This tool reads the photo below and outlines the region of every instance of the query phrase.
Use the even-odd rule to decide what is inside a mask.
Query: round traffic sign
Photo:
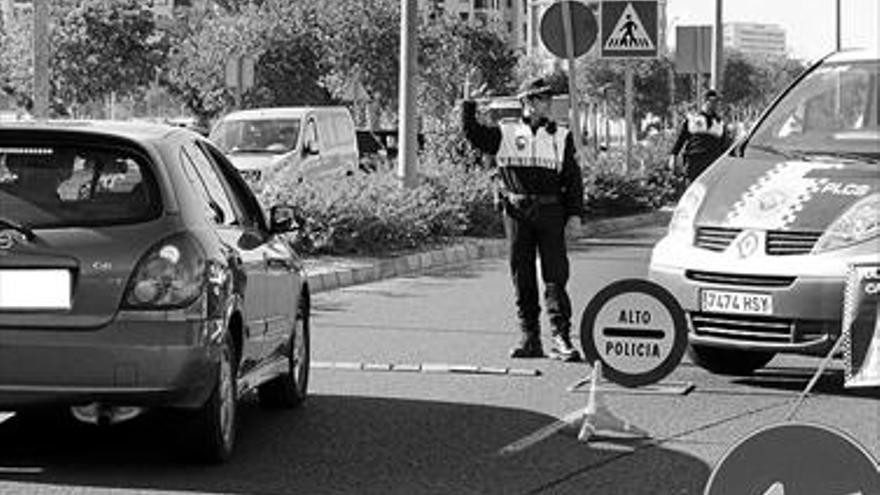
[[[635,387],[656,383],[670,374],[680,363],[687,345],[687,327],[684,313],[674,296],[661,286],[649,281],[640,279],[627,279],[615,282],[601,290],[588,304],[584,311],[581,322],[581,344],[585,354],[590,362],[602,361],[604,374],[610,381],[628,387]]]
[[[876,463],[867,450],[845,435],[825,426],[801,423],[785,423],[764,428],[750,435],[727,452],[712,472],[705,488],[705,495],[755,494],[759,495],[824,494],[880,494],[880,472]]]
[[[540,33],[542,42],[552,54],[564,59],[568,57],[566,46],[563,4],[567,4],[571,23],[572,43],[573,51],[572,56],[576,58],[588,52],[597,38],[598,32],[598,23],[592,11],[583,3],[579,1],[564,0],[553,4],[543,13],[540,23]]]

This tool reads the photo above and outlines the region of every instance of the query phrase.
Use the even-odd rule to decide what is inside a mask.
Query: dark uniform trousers
[[[541,274],[545,287],[544,299],[553,334],[568,334],[570,330],[571,302],[565,288],[569,277],[569,269],[564,230],[566,219],[564,207],[559,201],[547,201],[545,195],[542,202],[534,198],[505,201],[504,223],[509,244],[509,264],[515,291],[515,302],[522,332],[537,336],[540,330],[539,289],[536,270],[536,256],[540,260]]]

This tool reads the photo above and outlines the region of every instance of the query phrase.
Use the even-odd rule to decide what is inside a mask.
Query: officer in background
[[[521,120],[505,119],[497,126],[486,126],[476,120],[476,103],[470,97],[469,81],[465,81],[465,98],[462,111],[462,124],[467,140],[482,152],[494,155],[501,184],[500,198],[504,213],[504,225],[510,248],[509,265],[515,291],[515,300],[521,335],[518,345],[511,350],[511,358],[544,358],[540,332],[539,290],[536,269],[536,254],[540,259],[546,309],[552,328],[553,356],[565,361],[580,361],[580,354],[573,346],[570,338],[572,309],[566,286],[569,276],[569,265],[565,240],[580,233],[583,207],[583,187],[581,171],[575,157],[575,148],[571,133],[551,120],[550,113],[553,91],[549,82],[540,77],[527,83],[518,96],[523,109]]]
[[[682,124],[678,137],[670,152],[669,165],[670,169],[674,169],[676,156],[683,150],[683,160],[688,182],[692,182],[722,154],[729,145],[730,140],[723,122],[717,111],[719,99],[717,92],[710,89],[705,93],[703,106],[699,112],[688,114],[686,119]]]

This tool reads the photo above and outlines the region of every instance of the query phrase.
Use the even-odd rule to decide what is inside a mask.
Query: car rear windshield
[[[880,106],[878,102],[880,87],[880,61],[862,61],[842,63],[824,63],[808,74],[782,98],[755,130],[747,146],[758,151],[772,150],[798,158],[808,158],[818,155],[860,157],[872,161],[880,160]]]
[[[161,210],[161,202],[148,162],[138,153],[127,149],[81,145],[12,144],[5,142],[0,147],[0,218],[34,228],[117,225],[142,222],[157,217]]]
[[[268,119],[240,120],[221,121],[211,133],[209,137],[224,153],[251,152],[279,154],[288,152],[296,148],[300,131],[300,120],[288,118],[280,119]]]

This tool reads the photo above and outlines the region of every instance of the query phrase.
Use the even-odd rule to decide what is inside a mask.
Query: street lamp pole
[[[33,0],[33,37],[34,59],[33,108],[32,113],[35,118],[44,119],[48,117],[49,109],[49,65],[48,61],[49,55],[48,16],[48,0]]]
[[[401,44],[399,86],[398,135],[398,152],[397,175],[404,187],[414,187],[418,181],[416,176],[418,155],[417,142],[416,90],[417,76],[417,63],[416,59],[417,47],[416,29],[417,17],[417,0],[401,0]]]
[[[835,0],[836,8],[836,13],[835,17],[836,27],[835,31],[836,35],[836,43],[835,47],[836,51],[840,51],[842,48],[842,42],[841,11],[841,0]]]
[[[712,56],[711,88],[720,90],[721,80],[723,68],[723,0],[716,0],[714,26],[713,33],[715,38],[713,43]]]

